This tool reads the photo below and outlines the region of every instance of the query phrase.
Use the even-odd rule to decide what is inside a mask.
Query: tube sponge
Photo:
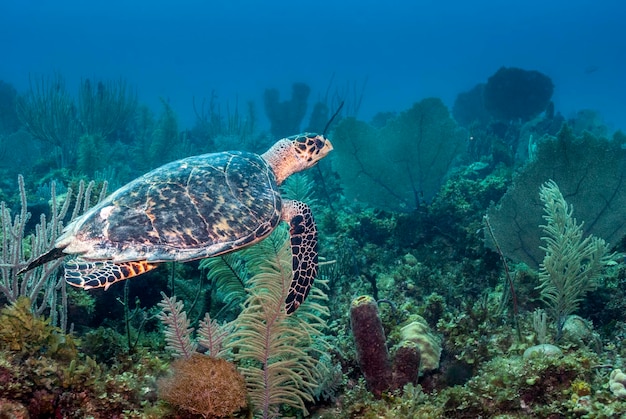
[[[376,301],[371,296],[359,296],[352,301],[350,309],[351,326],[356,348],[359,365],[364,375],[368,388],[376,397],[380,397],[382,393],[390,388],[392,381],[392,370],[386,343],[386,339]]]
[[[416,343],[412,342],[403,342],[396,348],[393,360],[393,389],[402,389],[405,385],[410,383],[417,384],[421,361],[420,349]]]

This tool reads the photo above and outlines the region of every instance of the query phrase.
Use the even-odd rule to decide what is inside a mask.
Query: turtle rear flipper
[[[286,313],[291,315],[303,303],[310,290],[318,271],[318,252],[317,229],[309,206],[302,202],[290,200],[283,200],[283,219],[289,223],[290,227],[290,238],[292,254],[292,259],[293,277],[285,303]]]
[[[110,261],[87,261],[81,258],[76,258],[65,262],[64,266],[65,270],[65,280],[71,285],[85,289],[104,287],[106,291],[111,284],[142,274],[157,267],[159,263],[149,263],[145,261],[122,262],[118,263]]]
[[[19,271],[17,275],[22,274],[35,268],[46,263],[53,261],[62,257],[66,256],[62,248],[57,248],[55,247],[32,261],[24,268]]]

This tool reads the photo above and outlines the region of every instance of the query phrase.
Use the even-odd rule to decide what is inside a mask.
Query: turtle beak
[[[322,135],[320,135],[318,139],[319,143],[317,144],[318,152],[318,156],[317,160],[318,160],[326,156],[329,152],[333,150],[333,146],[329,139]]]
[[[333,146],[331,142],[326,138],[324,138],[325,143],[324,144],[324,148],[327,149],[327,153],[333,150]]]

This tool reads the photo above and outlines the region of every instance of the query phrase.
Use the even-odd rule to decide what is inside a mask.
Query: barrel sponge
[[[350,309],[351,326],[356,348],[358,363],[364,375],[368,388],[375,396],[380,397],[383,392],[389,390],[392,382],[392,370],[386,343],[386,338],[380,317],[376,300],[369,296],[359,296],[352,301]]]
[[[441,343],[441,339],[432,332],[428,324],[424,318],[418,315],[414,315],[410,317],[410,322],[401,328],[401,344],[405,342],[411,342],[417,345],[419,349],[421,360],[420,372],[422,373],[437,369],[439,365],[442,348]]]
[[[545,111],[549,104],[554,90],[554,86],[549,76],[537,71],[531,71],[513,67],[503,67],[490,77],[483,89],[484,106],[488,112],[497,119],[506,121],[519,119],[527,121]]]

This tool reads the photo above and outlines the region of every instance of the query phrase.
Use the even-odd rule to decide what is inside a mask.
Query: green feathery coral
[[[250,294],[244,305],[244,310],[237,319],[235,330],[227,339],[226,345],[231,348],[246,380],[249,395],[256,416],[266,418],[278,417],[280,404],[284,404],[300,409],[306,414],[305,401],[312,401],[319,379],[315,366],[322,351],[314,348],[314,342],[321,334],[326,325],[322,317],[328,314],[327,309],[318,303],[326,298],[319,287],[314,288],[305,303],[291,317],[286,314],[284,304],[292,278],[292,258],[286,229],[278,228],[271,236],[257,245],[244,251],[249,268],[253,275],[246,284]]]
[[[298,201],[306,202],[309,206],[313,206],[316,202],[316,198],[313,198],[313,182],[307,173],[296,173],[285,180],[285,182],[280,186],[284,197]]]
[[[546,254],[540,267],[541,295],[551,310],[557,322],[557,329],[559,336],[566,316],[575,312],[578,308],[578,304],[587,292],[595,289],[603,268],[612,260],[613,255],[608,254],[608,245],[603,239],[592,236],[583,237],[582,224],[578,224],[572,216],[573,208],[568,205],[555,182],[550,181],[541,186],[540,198],[544,205],[544,219],[548,222],[542,226],[545,235],[542,239],[546,245],[542,247]]]
[[[240,253],[232,253],[217,257],[204,259],[200,263],[200,269],[207,269],[207,278],[212,288],[216,290],[218,298],[224,302],[228,308],[237,308],[244,302],[246,297],[245,284],[248,274],[245,262]]]

